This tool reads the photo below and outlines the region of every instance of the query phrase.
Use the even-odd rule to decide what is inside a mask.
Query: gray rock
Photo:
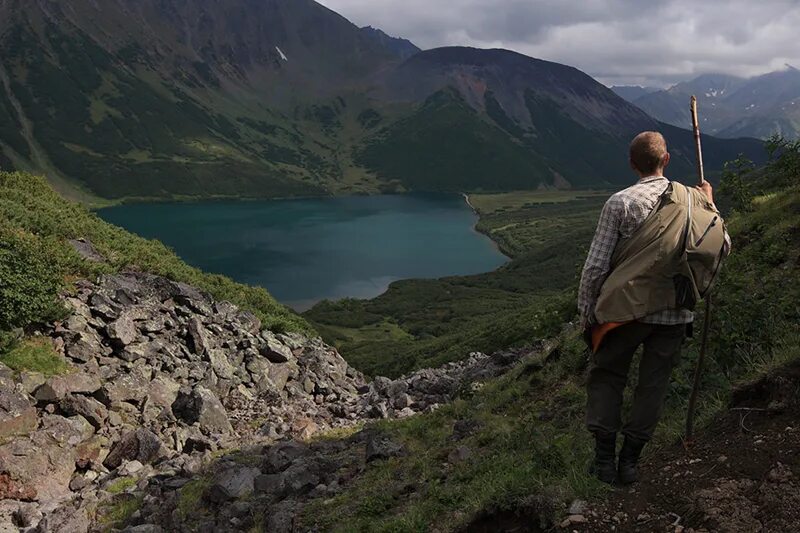
[[[276,391],[280,392],[285,388],[287,383],[293,374],[293,370],[288,363],[286,364],[274,364],[269,367],[268,376],[269,381],[274,387]]]
[[[381,459],[386,459],[399,456],[403,454],[403,446],[391,441],[387,436],[376,434],[369,437],[367,441],[365,453],[366,462],[370,462]]]
[[[0,439],[6,438],[17,435],[25,435],[36,429],[38,422],[36,408],[31,403],[27,395],[21,392],[16,389],[13,382],[4,378],[0,378]]]
[[[284,501],[271,508],[266,519],[266,526],[265,530],[271,533],[292,533],[294,530],[294,517],[297,511],[294,502],[290,501]]]
[[[140,428],[126,434],[112,446],[111,450],[103,463],[108,469],[116,469],[125,461],[131,461],[136,460],[144,464],[151,464],[167,456],[168,452],[161,440],[152,432],[144,428]]]
[[[82,258],[88,261],[98,263],[106,261],[105,257],[99,253],[89,239],[82,238],[80,239],[72,239],[68,241],[69,243]]]
[[[83,417],[97,429],[101,428],[108,416],[108,410],[102,403],[95,399],[87,396],[69,394],[60,400],[59,405],[62,411],[69,415],[79,415]]]
[[[36,390],[34,395],[37,400],[48,402],[58,401],[68,395],[77,393],[86,394],[91,394],[97,391],[101,388],[101,381],[95,376],[80,372],[60,376],[55,376],[50,378],[40,387]]]
[[[266,493],[271,495],[276,499],[281,499],[286,495],[287,489],[284,476],[281,474],[263,474],[256,477],[254,483],[254,488],[257,493]]]
[[[295,461],[301,458],[306,457],[311,453],[308,447],[294,441],[285,441],[270,447],[267,451],[263,469],[267,473],[278,473],[285,470]]]
[[[245,497],[253,493],[254,489],[254,481],[261,472],[257,469],[235,465],[222,471],[215,475],[209,488],[206,494],[206,498],[213,503],[221,503]]]
[[[288,469],[283,472],[284,481],[288,492],[295,495],[301,495],[306,494],[315,488],[321,481],[321,473],[316,463],[312,461],[298,461],[290,466]]]
[[[190,347],[194,353],[201,356],[207,354],[212,347],[209,335],[199,318],[193,316],[190,320],[187,326],[187,329]]]
[[[101,390],[102,398],[106,403],[111,404],[118,402],[134,402],[138,404],[145,398],[148,393],[149,382],[146,377],[137,372],[131,373],[120,373],[115,375],[104,384]]]
[[[67,504],[58,507],[50,513],[46,514],[43,518],[32,531],[32,533],[50,533],[54,532],[65,533],[86,533],[91,525],[86,508],[82,508],[74,504]]]
[[[201,386],[197,386],[191,391],[180,391],[177,398],[171,407],[175,416],[189,424],[198,423],[201,430],[208,433],[217,433],[226,434],[233,431],[225,409],[213,392]]]
[[[96,357],[104,355],[104,350],[99,337],[93,330],[89,331],[77,331],[73,337],[66,341],[65,348],[65,352],[67,356],[74,360],[85,363],[90,361]]]
[[[272,363],[285,363],[295,358],[290,348],[281,343],[271,331],[264,331],[261,335],[265,342],[259,349],[260,353]]]
[[[233,378],[235,370],[222,350],[216,349],[208,349],[206,353],[210,361],[212,369],[219,378],[229,380]]]
[[[134,342],[138,336],[138,331],[131,314],[122,314],[117,320],[107,325],[106,329],[106,333],[112,343],[119,348],[123,348]]]

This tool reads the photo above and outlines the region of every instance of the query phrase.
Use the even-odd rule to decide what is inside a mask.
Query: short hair
[[[630,160],[637,170],[642,173],[654,173],[663,168],[667,154],[667,144],[662,134],[654,131],[645,131],[636,136],[630,144]]]

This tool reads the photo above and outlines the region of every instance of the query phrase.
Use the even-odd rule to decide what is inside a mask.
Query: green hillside
[[[42,178],[25,173],[0,173],[0,286],[0,335],[15,328],[27,328],[52,319],[63,312],[57,303],[59,292],[69,290],[69,280],[127,269],[149,272],[194,285],[220,299],[226,299],[256,313],[265,327],[280,331],[311,331],[310,326],[301,318],[277,302],[263,289],[242,285],[222,276],[207,274],[185,264],[169,249],[160,242],[143,239],[102,221],[82,206],[62,199]],[[87,239],[104,258],[106,262],[94,262],[81,258],[69,242],[73,239]]]
[[[574,327],[552,328],[552,345],[540,354],[527,359],[508,374],[477,389],[465,390],[458,400],[431,413],[405,420],[379,423],[379,427],[409,452],[405,455],[373,465],[341,494],[328,500],[318,500],[304,510],[303,525],[333,531],[446,531],[487,530],[498,523],[528,527],[534,531],[550,530],[574,499],[612,496],[585,472],[591,454],[589,434],[584,427],[586,350]],[[726,177],[727,190],[737,190],[745,200],[728,218],[735,251],[726,264],[714,293],[714,306],[708,361],[702,385],[698,427],[725,416],[736,386],[762,377],[799,358],[800,314],[797,305],[800,294],[800,143],[784,144],[777,159],[756,176],[749,175],[744,183],[733,174]],[[657,456],[661,447],[674,445],[681,434],[699,345],[698,337],[688,341],[681,364],[675,373],[663,420],[648,454]],[[797,383],[778,376],[775,381],[795,388]],[[712,449],[711,462],[728,449]],[[707,474],[715,467],[704,462],[699,469]],[[508,324],[509,330],[523,326]]]

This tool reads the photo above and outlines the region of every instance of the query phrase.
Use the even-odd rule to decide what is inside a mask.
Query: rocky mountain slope
[[[724,75],[703,75],[689,81],[679,83],[668,89],[641,94],[619,94],[658,120],[677,126],[684,126],[690,119],[686,101],[691,94],[697,95],[703,110],[703,128],[707,133],[725,138],[743,137],[767,138],[775,133],[791,139],[800,137],[800,71],[788,64],[785,69],[747,79]]]
[[[221,504],[258,490],[264,505],[281,502],[283,509],[311,491],[335,494],[334,469],[329,459],[317,460],[291,439],[307,440],[322,431],[357,425],[369,419],[411,416],[449,401],[464,385],[496,376],[518,360],[523,353],[500,354],[492,358],[480,354],[438,370],[425,370],[395,381],[377,377],[370,385],[332,349],[318,340],[295,334],[273,334],[253,315],[229,303],[214,300],[193,287],[148,274],[130,272],[101,278],[97,283],[78,281],[75,292],[64,299],[70,316],[42,330],[39,343],[53,343],[57,356],[67,362],[54,374],[12,369],[0,363],[0,526],[4,530],[83,531],[115,523],[111,508],[125,498],[125,488],[148,487],[150,512],[141,511],[140,516],[158,520],[168,531],[194,530],[166,504],[218,453],[267,445],[268,466],[233,464],[218,465],[203,496]],[[241,512],[221,507],[219,516],[206,525],[215,530],[246,527]],[[367,461],[388,453],[386,445],[373,438]]]
[[[663,128],[677,150],[675,167],[689,173],[690,137],[658,123],[575,69],[508,52],[453,48],[417,53],[414,45],[356,25],[311,0],[237,0],[189,2],[127,1],[3,0],[0,11],[0,166],[45,171],[62,192],[111,198],[279,196],[408,190],[447,190],[590,186],[606,186],[624,179],[624,149],[633,131]],[[710,141],[706,142],[710,171],[737,152],[761,155],[756,143],[748,141]]]

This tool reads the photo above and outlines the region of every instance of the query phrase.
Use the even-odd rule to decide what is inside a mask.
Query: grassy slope
[[[316,502],[305,510],[304,524],[335,531],[458,531],[480,516],[510,510],[530,515],[533,528],[537,517],[546,525],[565,512],[565,505],[574,498],[601,494],[604,489],[585,475],[585,465],[591,453],[588,435],[582,427],[586,355],[576,332],[568,328],[558,335],[551,351],[528,360],[507,375],[433,413],[406,420],[380,423],[383,429],[407,447],[409,455],[373,465],[342,494],[330,500]],[[798,357],[797,344],[800,339],[800,313],[796,304],[800,296],[800,190],[796,184],[800,166],[787,187],[769,190],[754,199],[752,212],[735,214],[729,221],[736,251],[727,263],[715,292],[715,308],[707,368],[701,394],[699,424],[707,422],[726,405],[732,387]],[[700,339],[689,340],[682,363],[676,371],[663,420],[649,453],[656,453],[660,444],[672,443],[681,433]],[[472,455],[463,462],[448,460],[448,454],[460,445],[469,449]],[[455,425],[476,428],[471,436],[454,438]]]
[[[93,275],[128,268],[159,274],[175,280],[192,284],[220,299],[226,299],[256,313],[266,327],[278,330],[311,331],[310,326],[300,317],[277,302],[264,289],[238,284],[223,276],[207,274],[185,264],[169,249],[160,242],[145,240],[103,221],[83,207],[65,200],[52,190],[43,178],[24,173],[0,173],[0,230],[19,237],[32,248],[50,256],[41,259],[49,262],[49,269],[62,275],[62,279]],[[90,263],[79,258],[66,241],[78,238],[88,238],[108,260],[107,264]],[[4,288],[11,287],[18,281],[20,273],[12,267],[0,269],[0,273],[6,273],[10,278],[1,280]],[[53,289],[47,286],[42,297],[55,296]],[[14,293],[1,293],[9,297]],[[9,302],[0,302],[3,307]]]
[[[482,216],[477,229],[491,237],[512,260],[508,265],[494,272],[479,275],[431,280],[408,280],[394,283],[384,295],[369,301],[349,300],[319,304],[305,314],[329,342],[338,346],[352,364],[371,374],[394,375],[460,358],[474,350],[490,350],[524,343],[553,331],[570,318],[574,307],[570,288],[576,284],[579,269],[606,193],[548,192],[530,191],[497,195],[471,195],[471,201]]]

